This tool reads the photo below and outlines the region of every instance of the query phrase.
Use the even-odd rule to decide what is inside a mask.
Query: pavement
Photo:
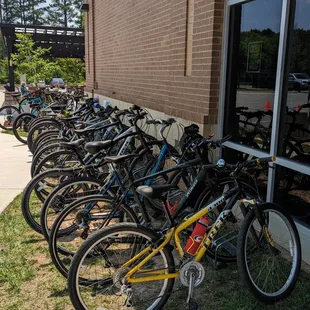
[[[32,154],[28,151],[28,147],[16,140],[15,136],[7,134],[0,133],[0,214],[16,196],[22,192],[27,184],[30,180],[30,165],[31,157],[28,155]]]
[[[270,91],[256,91],[258,92],[250,91],[245,91],[239,90],[237,93],[237,106],[245,106],[251,109],[256,110],[264,110],[267,101],[269,101],[271,106],[272,111],[274,108],[274,92]],[[286,103],[288,107],[293,108],[307,103],[308,95],[308,91],[303,91],[299,93],[297,92],[289,91],[287,97],[287,101]]]
[[[1,108],[3,101],[4,103],[4,93],[0,88],[0,106]]]

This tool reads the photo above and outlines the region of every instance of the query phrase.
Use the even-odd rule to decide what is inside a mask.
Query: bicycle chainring
[[[205,270],[203,266],[198,262],[191,261],[182,266],[180,270],[180,280],[183,285],[187,287],[189,287],[190,279],[191,274],[194,273],[194,285],[195,287],[201,284],[205,276]]]

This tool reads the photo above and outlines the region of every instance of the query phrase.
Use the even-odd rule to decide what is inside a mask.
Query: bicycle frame
[[[128,272],[125,277],[129,283],[134,283],[169,279],[178,277],[179,273],[169,273],[167,274],[165,269],[153,271],[151,273],[152,275],[148,277],[144,276],[140,278],[130,278],[136,273],[140,272],[147,275],[147,270],[141,270],[141,267],[145,264],[168,245],[173,238],[177,249],[177,250],[181,258],[184,258],[185,254],[181,246],[180,233],[214,209],[224,203],[228,203],[227,204],[216,220],[212,227],[204,237],[195,255],[195,261],[199,263],[211,244],[235,204],[238,200],[238,198],[242,190],[237,187],[223,194],[223,195],[195,214],[187,218],[178,226],[170,228],[165,236],[163,241],[157,248],[153,249],[149,246],[135,256],[123,265],[121,268],[125,268],[130,266],[133,263],[149,252],[152,252],[145,257],[142,261]]]

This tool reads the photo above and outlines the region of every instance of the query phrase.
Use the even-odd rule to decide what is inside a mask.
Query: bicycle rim
[[[270,244],[266,236],[262,231],[262,228],[255,216],[248,228],[245,239],[245,245],[244,250],[246,269],[250,280],[257,291],[268,298],[276,298],[281,295],[285,294],[287,289],[292,285],[295,280],[296,275],[299,271],[299,261],[300,263],[299,244],[295,232],[291,224],[286,217],[279,211],[272,209],[266,209],[263,213],[265,218],[269,218],[266,224],[270,235],[274,244],[274,249]]]
[[[128,301],[135,310],[144,309],[162,309],[163,304],[168,297],[174,281],[169,279],[137,283],[131,283],[130,288],[131,292],[130,299],[127,293],[119,294],[122,288],[123,278],[130,268],[122,268],[121,266],[139,252],[153,243],[151,236],[143,233],[143,230],[128,229],[122,230],[117,230],[107,234],[95,242],[91,242],[89,247],[84,252],[77,266],[77,281],[75,282],[77,291],[77,295],[84,309],[127,309]],[[148,269],[148,273],[161,269],[165,269],[167,274],[169,269],[169,259],[162,250],[160,254],[152,258],[143,268]],[[86,286],[81,286],[78,281],[79,278],[87,278],[90,283]],[[143,276],[143,271],[139,276]]]

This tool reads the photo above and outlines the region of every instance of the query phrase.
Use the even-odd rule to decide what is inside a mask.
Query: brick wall
[[[90,10],[86,15],[86,55],[87,91],[91,92],[95,86],[94,93],[126,102],[133,103],[173,116],[202,124],[215,124],[217,120],[217,108],[219,96],[221,44],[222,36],[224,0],[194,0],[194,20],[192,42],[192,67],[191,76],[186,76],[186,63],[188,0],[89,0]]]

